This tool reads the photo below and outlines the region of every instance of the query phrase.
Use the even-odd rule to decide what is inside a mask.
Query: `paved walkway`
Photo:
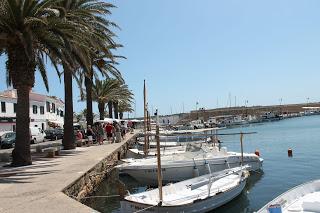
[[[75,212],[79,213],[84,212],[95,212],[94,210],[70,198],[61,192],[66,186],[70,184],[108,155],[118,148],[133,136],[133,134],[127,134],[126,138],[123,142],[115,144],[109,144],[86,147],[78,147],[74,150],[68,151],[62,151],[60,156],[53,158],[45,158],[35,157],[33,161],[33,165],[19,168],[0,168],[0,212],[17,213],[24,213],[63,212]]]

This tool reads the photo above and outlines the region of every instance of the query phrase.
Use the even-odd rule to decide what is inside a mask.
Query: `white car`
[[[30,127],[30,137],[31,143],[37,144],[35,143],[43,142],[45,138],[46,135],[44,131],[37,127]]]

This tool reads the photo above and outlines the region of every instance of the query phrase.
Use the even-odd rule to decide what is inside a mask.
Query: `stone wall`
[[[113,169],[121,158],[124,157],[129,147],[135,140],[135,136],[134,136],[120,147],[112,152],[111,154],[106,157],[97,164],[83,175],[65,188],[63,191],[65,194],[79,201],[85,197],[91,194],[95,189]]]

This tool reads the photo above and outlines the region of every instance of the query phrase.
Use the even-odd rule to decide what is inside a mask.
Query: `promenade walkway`
[[[79,213],[84,212],[95,212],[94,210],[78,202],[64,194],[62,190],[67,186],[83,175],[87,171],[93,167],[104,158],[125,143],[135,135],[127,133],[125,140],[120,143],[90,146],[91,147],[78,147],[74,150],[62,151],[60,156],[53,158],[33,157],[33,165],[19,168],[1,167],[0,170],[0,212],[11,213],[32,213],[57,212],[61,213],[66,212],[70,213],[75,212]]]

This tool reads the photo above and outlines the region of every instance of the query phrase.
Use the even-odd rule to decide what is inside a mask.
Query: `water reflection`
[[[250,207],[250,202],[248,198],[248,194],[250,194],[250,191],[259,180],[263,177],[264,173],[262,170],[261,171],[252,173],[248,179],[245,189],[243,191],[238,197],[234,199],[230,202],[223,206],[213,211],[211,211],[211,213],[215,212],[216,213],[227,213],[225,212],[232,213],[246,213],[253,212],[253,211]]]

